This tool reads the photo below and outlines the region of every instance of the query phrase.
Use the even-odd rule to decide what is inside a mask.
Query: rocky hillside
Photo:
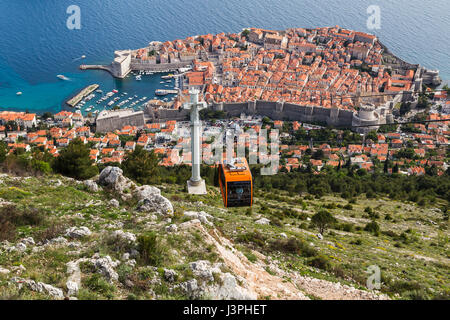
[[[383,233],[376,235],[362,230],[369,220],[363,208],[374,204],[366,199],[358,199],[351,209],[343,209],[346,200],[330,198],[305,199],[256,192],[254,208],[224,209],[218,188],[208,187],[208,196],[188,196],[180,185],[139,186],[124,176],[119,168],[106,167],[96,179],[82,182],[60,176],[32,177],[15,177],[2,174],[0,181],[0,299],[309,299],[363,299],[426,298],[449,294],[446,279],[449,264],[448,231],[439,224],[441,213],[435,208],[425,210],[411,205],[380,200],[374,210],[393,216],[395,223],[383,218],[380,223]],[[338,221],[331,231],[322,236],[309,224],[314,211],[328,204]],[[382,270],[382,292],[366,290],[366,268],[371,265],[379,265]],[[411,225],[420,231],[400,233]]]

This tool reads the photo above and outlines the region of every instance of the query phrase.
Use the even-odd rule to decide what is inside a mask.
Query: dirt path
[[[245,279],[248,285],[248,289],[254,292],[258,295],[258,299],[263,299],[269,297],[273,300],[310,300],[305,294],[291,283],[286,281],[280,277],[271,275],[262,267],[249,261],[243,254],[234,248],[232,243],[227,239],[219,235],[215,229],[211,230],[209,234],[201,225],[195,226],[201,231],[204,236],[207,243],[214,244],[219,254],[223,259],[227,267],[236,275]]]
[[[204,236],[207,243],[214,244],[218,252],[223,259],[226,265],[232,270],[234,274],[245,279],[248,285],[248,289],[256,293],[259,299],[270,297],[270,299],[293,300],[310,300],[306,294],[325,300],[384,300],[390,298],[385,295],[378,295],[377,293],[357,289],[353,287],[311,277],[303,276],[296,272],[286,272],[273,265],[269,266],[277,275],[270,274],[264,269],[266,257],[258,252],[253,252],[259,257],[259,263],[251,263],[241,252],[234,248],[233,244],[227,239],[223,237],[213,228],[210,232],[206,231],[202,225],[194,226],[199,229]],[[284,280],[290,278],[291,282]]]

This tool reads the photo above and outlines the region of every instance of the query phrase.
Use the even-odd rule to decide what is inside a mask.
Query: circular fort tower
[[[380,124],[383,124],[380,114],[377,111],[374,105],[370,104],[368,105],[361,105],[361,106],[357,113],[353,113],[352,126],[369,126],[367,127],[356,127],[355,130],[360,133],[367,133],[373,130],[377,130]]]

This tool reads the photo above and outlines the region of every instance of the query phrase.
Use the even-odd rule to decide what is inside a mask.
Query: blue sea
[[[114,89],[133,95],[153,97],[155,89],[164,88],[159,75],[145,76],[140,82],[131,77],[124,80],[115,80],[105,71],[82,71],[78,69],[80,64],[109,64],[113,58],[113,51],[119,49],[133,49],[143,47],[153,40],[163,41],[184,38],[191,35],[226,32],[237,32],[246,27],[258,27],[270,29],[283,29],[291,27],[304,27],[339,26],[375,34],[397,55],[411,63],[419,63],[428,68],[440,70],[442,79],[450,80],[450,1],[436,0],[362,0],[355,1],[341,0],[181,0],[21,0],[0,0],[0,110],[19,110],[40,113],[47,111],[56,112],[62,109],[66,99],[87,85],[98,82],[104,92]],[[81,30],[69,30],[66,25],[69,15],[66,11],[69,5],[79,5],[81,12]],[[381,10],[381,25],[379,30],[368,30],[366,22],[369,15],[366,9],[371,5],[378,5]],[[59,74],[67,76],[70,81],[62,81],[55,77]],[[24,92],[20,97],[15,94],[19,91]]]

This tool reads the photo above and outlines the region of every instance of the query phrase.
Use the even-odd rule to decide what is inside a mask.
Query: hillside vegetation
[[[256,188],[253,208],[224,209],[218,187],[208,186],[208,196],[186,195],[184,183],[161,183],[157,188],[135,184],[123,176],[120,169],[108,171],[89,181],[82,182],[56,175],[46,175],[39,177],[16,177],[4,174],[0,180],[0,299],[11,299],[275,299],[449,299],[448,270],[450,262],[448,220],[445,210],[446,200],[437,197],[420,205],[405,199],[401,201],[378,195],[368,198],[363,194],[356,194],[347,200],[338,194],[325,196],[267,188]],[[374,292],[366,289],[368,266],[378,265],[381,270],[381,290]],[[319,235],[319,226],[326,228]]]

